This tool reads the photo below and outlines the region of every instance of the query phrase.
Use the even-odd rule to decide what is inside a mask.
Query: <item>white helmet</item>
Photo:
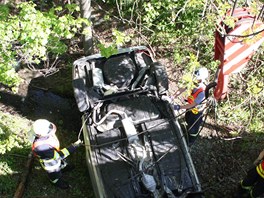
[[[206,77],[207,79],[209,75],[207,68],[203,67],[199,69],[194,72],[194,74],[197,80],[200,80],[205,81]]]
[[[45,119],[40,119],[36,120],[33,124],[33,130],[36,136],[41,137],[41,136],[44,137],[56,132],[56,126],[52,123]]]

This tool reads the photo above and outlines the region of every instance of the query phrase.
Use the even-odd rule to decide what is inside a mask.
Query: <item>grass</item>
[[[66,198],[77,197],[94,198],[93,192],[85,159],[85,152],[84,147],[80,147],[78,150],[67,158],[67,162],[75,165],[75,169],[70,172],[64,173],[63,178],[68,181],[71,186],[71,188],[67,190],[63,190],[59,189],[51,184],[48,179],[46,174],[41,168],[37,160],[35,160],[31,175],[27,188],[26,192],[24,196],[25,198],[42,197],[61,197]],[[74,131],[62,131],[62,127],[58,127],[57,135],[61,143],[61,148],[67,147],[71,142],[75,141],[76,135]]]
[[[0,164],[0,197],[8,197],[14,194],[17,185],[19,181],[20,177],[24,170],[24,166],[27,160],[27,156],[30,151],[30,143],[27,138],[27,134],[29,130],[30,121],[20,116],[12,115],[8,113],[4,113],[0,111],[0,153],[1,157]]]
[[[8,113],[0,112],[0,157],[0,197],[9,198],[13,197],[18,184],[25,169],[25,165],[28,159],[28,155],[31,151],[31,144],[28,139],[28,133],[30,130],[32,121],[17,115],[12,115]],[[72,187],[68,190],[61,190],[53,186],[49,181],[45,173],[40,166],[37,160],[34,160],[32,171],[31,171],[24,195],[25,198],[36,197],[61,197],[65,198],[72,197],[83,197],[90,198],[94,197],[85,159],[85,152],[84,147],[80,147],[73,155],[69,156],[67,161],[75,165],[75,169],[73,171],[64,174],[65,179],[69,182]],[[58,124],[57,135],[61,143],[61,148],[65,147],[76,140],[77,134],[73,131],[65,131],[62,127],[63,124]]]

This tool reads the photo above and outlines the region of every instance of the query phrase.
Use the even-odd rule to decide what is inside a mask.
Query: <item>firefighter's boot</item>
[[[63,189],[69,189],[70,187],[70,186],[67,181],[66,181],[61,178],[55,183],[54,184],[55,186],[60,188]]]
[[[74,165],[70,164],[69,164],[60,171],[63,173],[68,172],[73,170],[75,167]]]

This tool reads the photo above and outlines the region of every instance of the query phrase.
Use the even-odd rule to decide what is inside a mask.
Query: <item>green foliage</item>
[[[256,114],[259,116],[255,116],[251,121],[249,126],[249,130],[256,133],[263,133],[263,129],[264,125],[263,124],[264,116],[259,114]],[[262,114],[264,113],[262,112],[261,112]]]
[[[249,65],[241,73],[241,77],[238,75],[233,75],[229,84],[230,90],[228,99],[224,100],[220,106],[218,112],[219,122],[227,125],[231,125],[237,127],[238,133],[246,130],[250,130],[251,132],[262,133],[264,125],[264,111],[263,107],[264,103],[264,69],[260,64],[263,59],[263,50],[260,50],[258,54],[255,54],[252,62],[249,62]]]
[[[50,58],[58,56],[66,52],[68,48],[64,40],[68,40],[74,37],[77,32],[79,34],[83,23],[89,24],[87,20],[80,18],[74,18],[71,12],[78,11],[78,7],[73,4],[65,6],[65,8],[59,7],[53,8],[46,12],[42,12],[36,9],[36,5],[31,2],[18,3],[15,9],[16,12],[10,12],[11,8],[6,5],[1,4],[0,9],[0,42],[0,72],[1,70],[0,78],[0,82],[10,86],[17,86],[19,83],[19,79],[14,70],[19,64],[25,64],[36,67],[40,63]]]
[[[249,94],[255,98],[259,98],[262,94],[259,94],[262,92],[263,94],[264,85],[263,81],[260,81],[259,77],[251,76],[250,75],[249,80],[247,84],[248,84],[247,92],[249,92]]]
[[[27,137],[27,134],[29,130],[30,122],[26,119],[22,117],[16,116],[11,115],[7,113],[0,112],[0,153],[1,157],[0,166],[0,176],[1,174],[0,181],[1,185],[0,196],[11,195],[13,194],[18,182],[19,176],[24,167],[24,164],[30,151],[30,143]]]
[[[134,18],[135,26],[147,39],[149,45],[156,46],[161,46],[171,53],[164,52],[163,56],[170,56],[173,54],[175,68],[181,69],[182,76],[179,76],[178,83],[178,87],[186,87],[191,89],[193,85],[192,80],[193,71],[198,67],[203,66],[209,69],[211,74],[212,81],[219,65],[219,61],[214,61],[214,33],[217,27],[222,34],[225,34],[225,29],[220,22],[223,21],[225,25],[231,28],[235,25],[235,18],[227,15],[233,5],[226,1],[216,0],[212,1],[188,0],[190,1],[178,0],[166,0],[162,1],[156,0],[151,0],[147,1],[137,1],[136,6],[125,11],[120,14],[123,18],[126,17],[129,22]],[[255,73],[253,79],[251,74],[248,70],[245,76],[249,78],[242,80],[237,77],[230,80],[230,85],[231,89],[228,100],[227,100],[219,106],[219,121],[226,125],[231,124],[237,126],[241,133],[247,126],[254,131],[258,131],[261,127],[263,122],[263,117],[256,114],[256,109],[261,109],[260,104],[264,105],[262,101],[263,95],[263,71],[262,75]],[[256,1],[250,1],[252,15],[258,11],[258,6]],[[237,6],[243,6],[244,2],[238,2]],[[254,67],[253,61],[250,67]],[[249,43],[251,38],[247,39]]]
[[[139,13],[142,23],[139,27],[149,40],[148,40],[151,45],[160,46],[173,50],[174,64],[176,68],[183,68],[184,80],[179,83],[184,84],[186,83],[188,87],[195,67],[204,66],[210,69],[212,66],[207,64],[213,62],[213,53],[215,24],[218,16],[211,14],[211,10],[207,9],[206,4],[207,1],[194,0],[186,1],[182,0],[178,1],[172,0],[166,0],[162,1],[156,0],[152,0],[148,1],[140,1],[143,3],[138,5],[135,12]],[[164,54],[165,56],[169,56],[169,54]],[[198,58],[189,58],[193,56]]]
[[[122,46],[126,43],[130,41],[130,39],[131,39],[129,35],[126,35],[126,34],[115,29],[114,28],[112,33],[115,41],[115,44],[118,46]]]
[[[9,63],[5,64],[0,62],[0,82],[7,85],[11,85],[18,86],[21,81],[21,80],[18,76],[15,70],[15,69],[12,64],[7,64]]]
[[[108,45],[100,43],[99,42],[98,47],[100,51],[101,55],[107,58],[111,56],[112,55],[116,54],[118,51],[118,47],[120,47],[124,45],[125,43],[130,41],[130,36],[123,33],[115,29],[114,28],[112,32],[113,38],[113,43],[107,46]]]
[[[198,61],[196,56],[193,54],[191,54],[188,56],[184,58],[188,58],[188,64],[186,66],[184,73],[182,77],[179,81],[179,82],[178,86],[183,88],[187,88],[187,90],[192,90],[190,89],[194,88],[193,79],[193,75],[195,70],[200,67],[200,65]]]
[[[27,134],[29,130],[29,123],[26,119],[22,118],[18,118],[13,116],[12,115],[0,112],[0,154],[5,154],[5,153],[10,151],[15,148],[25,148],[29,146],[29,142],[27,136]]]
[[[135,1],[129,0],[103,0],[103,2],[108,4],[109,6],[113,7],[118,6],[120,10],[124,11],[124,13],[126,9],[130,9],[129,8],[134,2],[135,4]]]
[[[107,58],[111,56],[112,55],[116,54],[118,52],[117,48],[115,44],[113,44],[107,47],[104,47],[106,46],[102,44],[98,44],[98,46],[100,50],[101,55]]]

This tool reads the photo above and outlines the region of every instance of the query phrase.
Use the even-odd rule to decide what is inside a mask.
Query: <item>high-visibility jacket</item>
[[[260,176],[264,179],[264,160],[262,160],[262,161],[256,168],[257,171]]]
[[[196,90],[192,92],[190,96],[188,96],[187,101],[189,104],[192,104],[200,93],[204,91],[204,89],[205,88],[201,87]],[[202,110],[202,106],[197,105],[197,106],[191,109],[192,113],[197,114],[198,114],[198,112]]]
[[[60,171],[62,163],[60,162],[76,150],[76,148],[72,145],[67,148],[60,150],[60,144],[56,135],[52,134],[51,136],[45,137],[36,138],[33,143],[32,146],[32,151],[35,156],[39,159],[40,163],[44,170],[45,170],[49,173],[57,171]]]

